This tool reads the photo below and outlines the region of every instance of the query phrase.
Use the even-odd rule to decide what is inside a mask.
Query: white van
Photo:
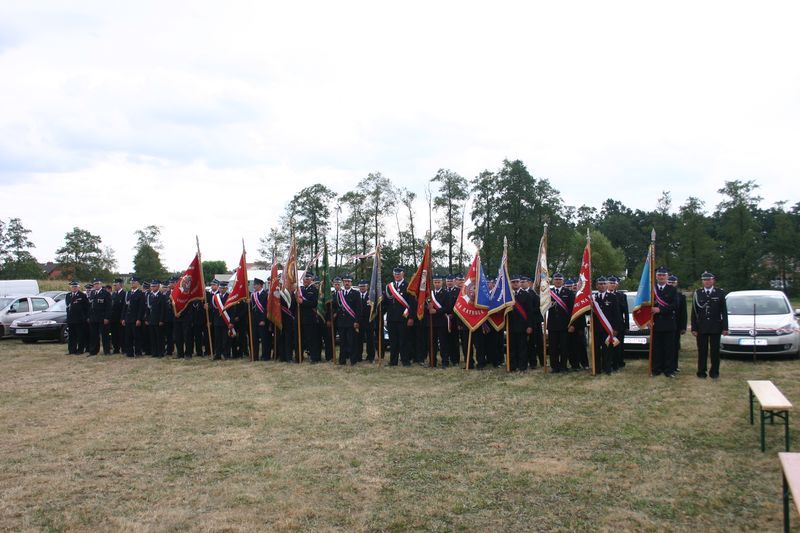
[[[37,294],[39,294],[39,288],[37,280],[0,280],[0,297],[15,296]]]

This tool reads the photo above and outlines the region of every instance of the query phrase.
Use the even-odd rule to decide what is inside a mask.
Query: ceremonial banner
[[[328,257],[327,244],[324,244],[323,251],[322,270],[319,275],[320,279],[318,302],[316,311],[319,317],[324,321],[326,321],[327,309],[331,301],[331,285],[329,273],[329,262]]]
[[[499,267],[495,286],[493,290],[488,293],[488,302],[485,303],[489,309],[488,321],[496,331],[502,330],[505,325],[505,315],[515,306],[515,298],[510,286],[510,278],[507,265],[507,239],[504,238],[504,248]],[[482,291],[478,291],[478,305],[484,304]]]
[[[273,258],[273,263],[271,269],[267,309],[267,317],[274,325],[278,330],[282,329],[281,297],[280,294],[280,280],[278,274],[278,267],[276,262]]]
[[[294,235],[293,233],[287,259],[285,262],[282,274],[282,289],[290,294],[297,290],[298,285],[297,274],[297,250]]]
[[[653,289],[654,285],[653,280],[654,271],[652,267],[653,263],[653,256],[654,246],[652,243],[648,249],[648,253],[644,265],[642,274],[634,302],[633,316],[636,323],[639,327],[645,327],[652,319],[653,295]]]
[[[533,290],[539,295],[540,303],[540,310],[543,317],[544,317],[551,304],[550,280],[547,262],[547,240],[548,236],[547,227],[545,223],[543,234],[540,241],[536,265]]]
[[[454,312],[471,331],[478,329],[488,317],[488,306],[480,307],[476,301],[476,295],[481,289],[481,278],[483,278],[483,289],[487,294],[485,297],[488,301],[488,292],[480,263],[480,259],[479,252],[476,251],[475,257],[472,262],[466,278],[454,306]]]
[[[245,254],[243,251],[239,265],[235,271],[232,278],[229,283],[231,287],[224,309],[228,309],[234,305],[242,301],[247,301],[249,296],[249,282],[247,278],[247,271]]]
[[[587,243],[583,253],[576,295],[572,309],[570,324],[576,320],[576,319],[592,309],[592,304],[593,300],[592,295],[591,270],[591,252],[590,243],[587,239]]]
[[[370,308],[370,321],[374,321],[377,316],[383,297],[383,291],[381,275],[381,267],[380,244],[377,245],[373,260],[373,264],[368,295],[368,304]]]
[[[199,253],[195,257],[173,288],[171,294],[175,316],[179,317],[186,308],[190,302],[205,299],[205,288],[203,284],[202,268]]]
[[[422,261],[413,277],[411,278],[406,292],[416,296],[417,302],[416,316],[419,321],[423,318],[426,301],[429,297],[432,285],[431,258],[430,241],[429,239],[424,249]]]

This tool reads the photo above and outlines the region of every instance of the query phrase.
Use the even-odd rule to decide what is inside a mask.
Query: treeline
[[[261,239],[259,251],[266,262],[284,257],[292,227],[301,257],[310,257],[327,244],[334,270],[365,277],[371,262],[367,259],[349,260],[372,251],[377,241],[381,241],[384,264],[416,266],[428,231],[433,236],[433,260],[438,271],[451,274],[464,270],[470,259],[471,241],[479,242],[486,272],[495,270],[503,250],[503,238],[508,238],[509,268],[516,273],[532,274],[543,226],[547,223],[550,268],[576,276],[587,230],[591,232],[594,272],[624,277],[627,289],[636,287],[653,228],[657,232],[656,262],[669,267],[687,287],[696,284],[705,269],[715,270],[720,284],[730,289],[778,286],[790,288],[800,252],[800,202],[788,207],[785,201],[770,207],[762,207],[756,180],[726,180],[719,190],[721,201],[711,207],[698,197],[689,197],[681,206],[674,206],[669,191],[663,192],[652,211],[630,208],[610,197],[599,206],[568,206],[548,179],[534,177],[521,160],[505,160],[497,171],[486,170],[469,180],[453,171],[441,168],[429,181],[423,192],[398,187],[380,173],[370,173],[352,190],[340,194],[321,183],[299,190],[287,205],[278,223]],[[429,226],[421,226],[417,207],[422,203],[428,212]]]
[[[548,228],[548,256],[551,270],[575,276],[588,230],[591,234],[594,272],[622,277],[624,288],[636,288],[652,230],[657,232],[656,261],[672,269],[686,286],[693,286],[706,268],[716,272],[720,285],[729,289],[783,287],[791,291],[800,251],[800,201],[790,206],[783,202],[764,208],[755,180],[726,180],[718,191],[722,199],[715,205],[706,205],[702,199],[690,196],[681,206],[674,206],[669,192],[663,192],[652,211],[629,208],[611,197],[598,206],[567,206],[558,190],[545,178],[534,177],[520,160],[504,160],[497,171],[486,170],[470,179],[443,168],[430,178],[422,192],[399,187],[379,172],[369,174],[352,190],[340,193],[321,183],[300,190],[288,202],[277,224],[265,233],[258,250],[265,265],[284,258],[293,228],[302,263],[327,245],[332,271],[366,278],[371,259],[351,259],[370,253],[380,240],[386,270],[397,264],[415,269],[429,231],[433,241],[433,261],[439,273],[462,273],[469,262],[473,242],[479,242],[486,272],[492,275],[502,254],[504,237],[508,239],[509,265],[511,272],[532,275],[539,241],[546,223]],[[109,278],[117,268],[113,250],[103,245],[101,237],[76,226],[65,235],[64,245],[57,251],[56,261],[62,278]],[[35,247],[20,219],[0,220],[0,278],[40,278],[45,274],[29,250]],[[146,278],[169,276],[159,254],[163,249],[158,225],[136,230],[134,272]],[[204,261],[206,276],[226,270],[224,261]],[[429,216],[420,216],[420,205]]]

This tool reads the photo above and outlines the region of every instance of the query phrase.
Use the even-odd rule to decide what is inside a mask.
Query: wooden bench
[[[784,532],[790,532],[789,505],[790,507],[789,498],[790,492],[794,501],[796,510],[800,511],[800,453],[779,452],[779,459],[781,467],[783,480],[783,514]]]
[[[760,405],[760,425],[761,451],[765,452],[765,422],[768,417],[773,425],[776,416],[784,421],[785,429],[785,448],[788,452],[790,448],[789,423],[789,412],[792,408],[792,404],[788,400],[774,384],[768,380],[748,380],[750,405],[750,424],[754,425],[754,399],[757,399]]]

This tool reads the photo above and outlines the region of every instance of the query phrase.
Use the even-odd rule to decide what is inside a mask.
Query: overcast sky
[[[442,167],[471,178],[484,169],[497,169],[504,158],[523,160],[535,176],[548,178],[569,205],[598,205],[611,196],[634,208],[653,209],[662,190],[671,190],[676,209],[690,195],[702,197],[711,210],[720,199],[715,191],[728,179],[758,179],[765,207],[779,200],[798,201],[797,179],[800,174],[800,2],[398,2],[19,2],[0,0],[0,219],[19,217],[31,231],[37,259],[51,261],[66,232],[76,225],[97,234],[115,250],[121,272],[131,270],[135,230],[152,223],[163,226],[165,264],[172,270],[184,269],[193,256],[195,234],[199,235],[204,258],[236,263],[243,237],[254,260],[259,239],[276,220],[289,198],[301,188],[320,181],[342,194],[373,170],[424,196],[425,183]]]

